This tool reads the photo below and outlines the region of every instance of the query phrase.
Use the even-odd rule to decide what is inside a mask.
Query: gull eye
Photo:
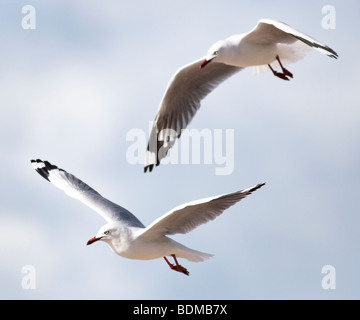
[[[103,233],[106,235],[107,235],[111,232],[108,230]]]
[[[219,51],[217,50],[216,52],[215,50],[213,54],[215,55],[218,55]]]

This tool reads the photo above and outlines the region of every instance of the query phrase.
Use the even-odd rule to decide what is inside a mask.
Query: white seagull
[[[198,262],[209,258],[213,255],[191,249],[171,239],[167,235],[190,232],[198,226],[216,218],[225,210],[264,185],[263,183],[245,190],[199,200],[180,205],[154,221],[147,228],[129,211],[103,197],[96,191],[75,176],[46,161],[38,160],[31,160],[32,165],[40,175],[65,192],[69,196],[79,200],[100,214],[107,222],[98,232],[96,236],[87,241],[88,245],[100,240],[105,242],[109,245],[113,252],[125,258],[141,260],[157,259],[163,257],[171,269],[189,275],[188,271],[178,263],[177,256],[191,261]],[[172,256],[175,264],[169,262],[166,256]]]
[[[159,165],[161,159],[165,157],[167,152],[181,134],[181,130],[187,126],[200,106],[200,102],[216,87],[222,82],[245,67],[254,66],[254,73],[271,70],[276,77],[286,80],[294,77],[284,66],[302,59],[311,48],[336,59],[339,55],[332,49],[327,46],[279,21],[263,19],[257,23],[256,27],[247,33],[230,36],[229,38],[217,42],[211,46],[206,56],[180,68],[171,79],[166,89],[158,110],[149,139],[144,165],[144,171],[152,171],[154,165]],[[275,71],[278,66],[282,71]]]

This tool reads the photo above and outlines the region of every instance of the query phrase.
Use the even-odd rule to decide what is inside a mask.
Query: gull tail
[[[212,257],[213,255],[214,254],[210,254],[191,249],[179,243],[176,243],[177,248],[174,253],[177,257],[183,258],[193,262],[201,262]]]

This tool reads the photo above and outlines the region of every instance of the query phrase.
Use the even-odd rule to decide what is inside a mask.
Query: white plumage
[[[312,48],[332,58],[338,58],[337,53],[329,47],[281,22],[263,18],[250,32],[231,36],[224,40],[218,41],[210,47],[206,56],[191,63],[179,69],[170,80],[160,104],[149,139],[144,165],[144,171],[152,171],[154,165],[159,165],[161,159],[165,157],[167,152],[181,134],[181,130],[187,126],[199,108],[202,100],[222,82],[239,71],[246,67],[253,66],[256,74],[270,69],[275,76],[288,81],[293,75],[283,66],[302,59],[308,51]],[[276,71],[275,68],[281,68],[281,71]]]
[[[216,218],[225,210],[265,184],[259,184],[252,188],[232,193],[189,202],[175,208],[159,218],[146,227],[129,211],[103,197],[96,191],[75,176],[46,161],[38,160],[30,160],[33,167],[40,175],[70,196],[79,200],[100,214],[108,222],[98,232],[96,236],[89,240],[88,245],[100,240],[107,243],[115,253],[125,258],[143,260],[155,259],[163,257],[173,270],[188,274],[187,270],[178,264],[176,257],[184,258],[194,262],[203,261],[213,255],[190,249],[166,236],[169,235],[189,232],[198,226]],[[176,265],[171,265],[165,256],[173,256]]]

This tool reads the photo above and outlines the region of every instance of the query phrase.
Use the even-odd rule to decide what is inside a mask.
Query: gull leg
[[[173,264],[171,264],[165,256],[163,257],[171,269],[174,269],[175,268]]]
[[[175,254],[172,254],[173,257],[176,264],[177,271],[184,273],[185,275],[189,275],[189,274],[188,270],[180,265],[177,260]]]
[[[276,76],[284,80],[289,80],[291,79],[287,78],[287,76],[283,73],[278,72],[273,69],[270,64],[268,64],[269,68],[270,68],[274,75],[275,76]]]
[[[293,74],[285,68],[283,66],[278,55],[277,54],[276,59],[279,63],[283,73],[285,76],[289,76],[289,77],[293,78]]]
[[[174,258],[175,264],[171,264],[165,256],[163,257],[169,266],[172,270],[180,272],[186,274],[184,275],[189,275],[189,274],[188,270],[180,265],[177,260],[175,254],[170,255]]]
[[[291,80],[287,77],[293,78],[293,74],[285,68],[284,67],[281,62],[279,57],[277,54],[276,58],[282,70],[282,72],[278,72],[273,69],[270,64],[268,64],[269,68],[270,68],[274,75],[284,80]]]

